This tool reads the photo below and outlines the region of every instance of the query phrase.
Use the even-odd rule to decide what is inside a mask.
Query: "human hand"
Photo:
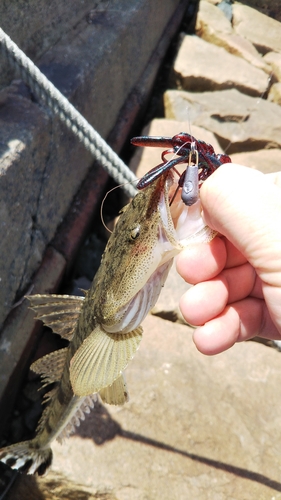
[[[177,260],[177,271],[187,281],[195,285],[181,297],[180,308],[186,321],[200,327],[195,330],[194,341],[199,351],[210,355],[219,353],[231,347],[236,342],[244,341],[256,336],[272,339],[281,339],[281,172],[265,175],[255,170],[235,164],[224,164],[210,176],[202,186],[200,195],[205,222],[222,235],[209,243],[189,247],[182,251]]]

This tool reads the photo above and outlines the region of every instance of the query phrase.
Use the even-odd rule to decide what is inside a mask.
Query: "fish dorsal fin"
[[[81,397],[97,392],[113,383],[125,369],[128,363],[133,357],[139,346],[142,336],[142,327],[137,328],[131,332],[124,334],[119,333],[109,334],[98,326],[84,341],[71,360],[70,365],[70,378],[74,394]]]
[[[73,337],[74,332],[84,299],[85,297],[64,295],[56,295],[37,295],[27,296],[27,298],[30,302],[30,306],[36,313],[35,319],[41,320],[44,324],[52,329],[54,333],[58,334],[63,338],[70,341]]]
[[[61,378],[62,374],[65,363],[68,347],[67,347],[50,353],[39,359],[34,362],[30,367],[32,371],[36,373],[41,375],[43,383],[43,387],[51,383],[58,382]]]
[[[129,401],[129,396],[126,382],[123,374],[121,374],[112,384],[100,390],[99,394],[103,402],[112,405],[122,405]]]

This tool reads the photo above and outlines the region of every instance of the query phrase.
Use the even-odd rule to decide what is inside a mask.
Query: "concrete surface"
[[[18,389],[29,367],[29,361],[30,357],[33,353],[41,331],[41,324],[34,320],[34,314],[32,310],[28,308],[27,300],[22,299],[18,304],[11,315],[1,336],[0,353],[1,360],[0,367],[0,426],[3,429],[8,418],[10,411],[14,404]],[[34,279],[32,289],[32,293],[48,293],[57,287],[65,271],[66,262],[62,255],[53,249],[49,247],[43,259],[41,267]]]
[[[47,3],[43,0],[29,0],[25,1],[11,0],[3,0],[0,5],[0,13],[1,27],[20,47],[29,57],[36,61],[52,46],[57,43],[66,32],[73,29],[73,27],[77,22],[90,14],[93,15],[105,10],[108,3],[106,0],[51,0]],[[4,63],[4,59],[0,52],[0,64],[1,68],[0,81],[0,88],[6,86],[9,82],[12,72]]]

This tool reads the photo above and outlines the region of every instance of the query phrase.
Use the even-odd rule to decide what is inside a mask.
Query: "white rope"
[[[23,79],[37,96],[46,102],[47,106],[54,112],[79,139],[95,158],[115,180],[129,196],[134,196],[137,191],[132,183],[136,180],[136,176],[110,147],[92,126],[88,122],[45,76],[24,53],[19,48],[0,27],[0,43],[11,65],[19,70]]]

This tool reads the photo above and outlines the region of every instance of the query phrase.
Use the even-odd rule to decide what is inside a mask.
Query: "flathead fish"
[[[54,387],[47,395],[48,402],[37,428],[35,437],[31,440],[9,446],[0,450],[0,460],[15,469],[31,474],[43,475],[52,462],[51,442],[55,439],[61,439],[71,433],[93,406],[98,392],[104,402],[117,405],[125,403],[129,398],[123,372],[139,347],[142,336],[141,322],[155,304],[166,279],[174,257],[186,246],[203,241],[210,241],[214,236],[213,231],[206,226],[201,216],[200,200],[190,207],[186,206],[177,194],[170,207],[170,202],[177,187],[172,170],[167,171],[135,196],[131,203],[124,208],[106,247],[99,269],[88,292],[83,297],[52,295],[35,295],[30,297],[31,306],[36,312],[36,316],[54,331],[69,341],[69,346],[47,355],[32,364],[31,369],[42,376],[44,384],[54,383]]]

